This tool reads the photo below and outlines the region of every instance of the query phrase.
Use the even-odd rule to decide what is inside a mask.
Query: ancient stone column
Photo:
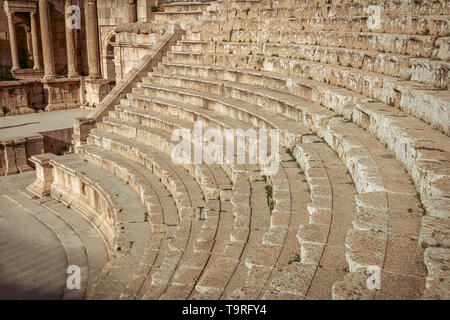
[[[39,48],[38,31],[37,20],[37,16],[36,12],[32,12],[30,13],[31,23],[31,34],[32,40],[33,60],[34,66],[32,67],[36,70],[41,69],[42,67],[40,63],[40,52]]]
[[[85,7],[86,34],[87,40],[89,74],[89,78],[94,79],[102,78],[101,77],[99,49],[98,26],[96,0],[86,0]]]
[[[8,23],[9,35],[11,52],[12,62],[12,71],[19,69],[20,69],[19,59],[18,55],[17,40],[15,26],[14,21],[14,17],[15,13],[13,12],[8,12],[7,15]]]
[[[75,40],[74,34],[75,30],[68,27],[67,22],[65,27],[66,31],[66,40],[67,58],[68,72],[68,76],[69,78],[76,77],[78,76],[77,69],[76,57]],[[66,22],[69,20],[70,16],[70,12],[69,14],[67,8],[72,4],[72,0],[66,0],[65,5],[65,14]]]
[[[39,0],[39,6],[40,24],[41,30],[42,46],[44,65],[44,78],[49,79],[56,77],[55,67],[54,62],[54,56],[52,42],[52,33],[51,29],[49,11],[48,4],[48,0]]]
[[[128,0],[128,13],[129,23],[133,23],[137,22],[137,11],[136,0]]]

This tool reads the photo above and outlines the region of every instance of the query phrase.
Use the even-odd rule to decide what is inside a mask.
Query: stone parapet
[[[0,117],[3,116],[17,115],[42,111],[51,111],[55,110],[79,108],[80,104],[80,79],[57,78],[59,79],[39,80],[34,79],[26,80],[0,82]]]
[[[30,171],[32,170],[32,163],[28,163],[27,159],[33,155],[43,153],[44,151],[43,135],[36,135],[26,138],[22,137],[0,141],[0,176],[8,175]]]

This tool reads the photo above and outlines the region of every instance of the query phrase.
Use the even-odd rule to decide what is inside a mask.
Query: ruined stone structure
[[[87,0],[84,6],[87,57],[69,58],[68,70],[76,73],[80,61],[88,61],[89,78],[83,79],[82,90],[98,98],[91,116],[76,119],[73,138],[76,153],[62,156],[47,153],[31,157],[36,169],[36,179],[25,191],[42,199],[58,200],[88,220],[105,241],[109,260],[85,290],[88,299],[450,299],[450,98],[449,89],[450,1],[441,0],[310,0],[230,0],[159,3],[127,1],[122,6]],[[176,163],[171,156],[178,145],[172,138],[179,128],[193,131],[195,121],[201,121],[206,129],[217,129],[234,142],[239,138],[225,135],[228,129],[277,129],[280,133],[280,167],[276,175],[265,174],[261,156],[256,164],[238,164],[239,153],[234,149],[231,161],[220,163]],[[44,77],[55,75],[56,58],[44,50]],[[194,137],[210,156],[219,156],[210,139]],[[380,275],[379,287],[370,287],[367,279]],[[247,157],[252,147],[249,142],[244,153]],[[98,19],[91,19],[97,5]],[[39,1],[39,11],[48,1]],[[40,13],[42,33],[44,15]]]

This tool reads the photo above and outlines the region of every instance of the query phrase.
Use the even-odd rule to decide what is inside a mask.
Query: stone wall
[[[114,78],[114,69],[108,70],[108,64],[109,66],[107,59],[113,54],[111,46],[116,39],[114,37],[117,26],[125,24],[129,22],[128,0],[98,0],[97,5],[100,46],[100,52],[103,78],[113,80]],[[138,23],[139,22],[143,23],[152,21],[153,14],[151,8],[155,4],[155,0],[139,0],[136,2]]]
[[[43,137],[43,145],[45,153],[51,153],[61,155],[71,150],[72,146],[72,140],[73,128],[64,128],[66,129],[61,129],[44,132],[41,133]]]
[[[116,28],[116,40],[114,46],[114,56],[115,66],[116,82],[122,80],[125,76],[145,55],[150,53],[154,47],[162,38],[165,32],[164,27],[145,23],[139,23],[137,24],[124,24]]]
[[[28,113],[32,113],[44,108],[45,105],[44,100],[44,92],[42,82],[31,80],[27,81],[23,80],[24,81],[10,81],[0,82],[0,116],[6,116],[23,114]]]
[[[50,81],[32,80],[8,81],[0,82],[0,116],[6,116],[23,114],[36,112],[40,110],[51,111],[53,110],[79,108],[80,104],[80,83],[78,79],[70,79],[64,78]]]
[[[81,84],[82,95],[81,100],[81,104],[92,107],[96,107],[111,90],[114,86],[116,82],[103,79],[84,79]]]
[[[38,134],[39,135],[31,136],[26,138],[22,137],[0,141],[0,176],[8,175],[30,171],[34,165],[26,159],[32,156],[43,153],[44,149],[43,140],[43,136]]]

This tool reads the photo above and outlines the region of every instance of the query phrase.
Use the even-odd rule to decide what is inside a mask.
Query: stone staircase
[[[448,89],[448,25],[450,14],[449,2],[423,1],[377,1],[384,9],[379,30],[368,29],[366,9],[373,1],[305,1],[226,0],[209,3],[179,3],[165,5],[155,20],[191,19],[185,35],[150,73],[139,82],[91,132],[77,156],[82,167],[70,167],[99,182],[96,174],[113,176],[122,180],[110,196],[133,193],[133,203],[140,208],[141,234],[132,233],[139,248],[127,255],[117,252],[117,240],[113,239],[116,257],[104,271],[90,298],[162,299],[450,299],[450,293],[450,221],[450,146],[449,133],[450,97]],[[194,130],[196,121],[201,121],[206,129],[216,129],[224,133],[230,129],[277,129],[280,133],[280,168],[275,175],[266,175],[261,158],[254,164],[227,162],[212,164],[173,163],[171,155],[177,148],[171,137],[179,130]],[[129,233],[132,223],[117,229],[126,214],[118,214],[109,222],[111,238],[117,232]],[[372,266],[380,270],[381,288],[370,290],[367,283]],[[218,153],[208,148],[210,141],[202,139],[201,144],[214,157]],[[66,157],[52,157],[51,164],[65,163]],[[131,206],[131,200],[118,207]],[[248,142],[246,156],[252,151]],[[240,156],[233,152],[232,160]]]

